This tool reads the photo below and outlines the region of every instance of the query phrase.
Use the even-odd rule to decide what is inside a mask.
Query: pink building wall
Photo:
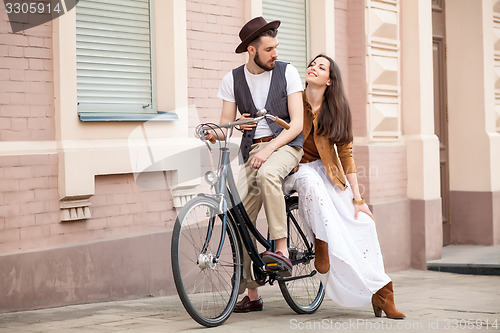
[[[188,64],[188,104],[196,106],[197,114],[190,114],[190,128],[196,126],[198,122],[219,122],[222,102],[217,96],[218,88],[221,80],[226,73],[245,62],[244,55],[233,52],[240,41],[238,34],[245,21],[244,7],[240,1],[210,0],[186,0]]]
[[[60,223],[59,218],[59,202],[57,174],[58,166],[57,154],[41,154],[36,155],[0,156],[0,252],[5,253],[28,250],[136,234],[164,228],[166,224],[173,224],[175,218],[170,191],[153,191],[139,188],[134,182],[132,175],[119,175],[96,177],[96,193],[91,199],[93,217],[86,221]],[[1,3],[0,18],[0,141],[47,141],[55,139],[55,123],[53,97],[52,25],[51,22],[14,34],[12,33],[6,12]]]
[[[92,219],[87,221],[75,232],[73,241],[83,241],[115,238],[157,231],[163,231],[167,228],[173,228],[176,216],[171,193],[169,189],[159,190],[151,190],[137,185],[132,174],[125,175],[96,176],[95,195],[91,197]]]
[[[19,141],[31,142],[51,140],[55,139],[54,107],[53,102],[52,26],[50,22],[18,34],[12,34],[3,2],[0,6],[0,141],[6,142]],[[20,152],[19,155],[7,156],[0,156],[0,253],[5,253],[46,247],[51,244],[51,240],[55,233],[53,224],[58,222],[59,212],[59,205],[57,187],[57,154],[24,155]]]
[[[0,141],[20,141],[43,140],[53,140],[55,136],[55,131],[53,97],[52,32],[52,23],[50,22],[31,29],[26,30],[21,33],[12,34],[6,11],[2,2],[0,13]]]
[[[59,205],[57,185],[57,154],[44,155],[0,156],[0,254],[47,247],[53,245],[54,238],[57,234],[57,224],[59,220]]]

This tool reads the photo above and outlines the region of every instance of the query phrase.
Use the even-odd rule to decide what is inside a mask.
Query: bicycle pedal
[[[275,272],[276,271],[281,271],[288,270],[288,268],[283,263],[279,262],[274,262],[270,263],[267,263],[265,267],[266,269],[266,270]]]

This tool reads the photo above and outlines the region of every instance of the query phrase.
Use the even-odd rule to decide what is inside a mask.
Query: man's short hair
[[[261,40],[262,35],[263,36],[268,36],[274,38],[277,36],[278,30],[279,29],[270,29],[261,33],[251,42],[248,44],[253,46],[257,49],[259,45]]]

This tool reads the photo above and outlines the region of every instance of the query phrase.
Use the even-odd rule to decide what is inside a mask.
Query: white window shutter
[[[268,22],[274,20],[280,20],[281,24],[279,28],[278,39],[279,43],[278,50],[278,59],[284,61],[289,62],[297,68],[304,82],[305,79],[305,72],[307,65],[308,58],[307,47],[307,34],[308,30],[307,25],[307,0],[263,0],[262,4],[263,12],[263,16]]]
[[[76,11],[77,37],[77,86],[78,108],[79,112],[153,112],[153,88],[151,47],[150,8],[149,0],[80,0],[77,5]]]

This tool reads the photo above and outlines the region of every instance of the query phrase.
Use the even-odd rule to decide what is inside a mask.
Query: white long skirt
[[[301,164],[297,172],[287,177],[283,185],[285,191],[296,190],[299,196],[299,216],[311,230],[307,230],[310,240],[314,239],[313,233],[319,239],[328,243],[330,270],[325,274],[319,274],[322,282],[326,289],[326,295],[339,305],[347,307],[358,307],[370,304],[372,295],[392,280],[385,272],[383,261],[374,221],[366,213],[359,213],[356,221],[354,217],[354,206],[352,202],[353,195],[351,189],[342,190],[331,182],[320,159],[311,163]]]

